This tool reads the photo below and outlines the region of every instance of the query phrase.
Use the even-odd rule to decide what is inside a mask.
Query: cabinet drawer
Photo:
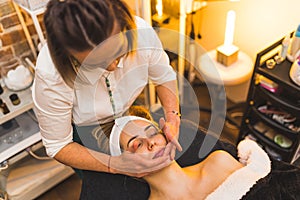
[[[256,121],[260,121],[264,123],[270,127],[279,131],[280,132],[290,136],[293,139],[300,135],[299,128],[299,123],[298,119],[292,118],[296,121],[290,123],[286,123],[282,122],[282,124],[277,121],[281,121],[280,120],[272,119],[272,117],[262,113],[258,110],[260,108],[252,107],[250,109],[250,113],[251,119],[253,119]],[[281,116],[279,115],[278,115],[276,116]]]
[[[262,101],[268,101],[272,103],[272,105],[277,106],[275,107],[280,107],[284,110],[290,113],[296,117],[300,118],[300,105],[296,104],[296,103],[284,98],[285,97],[280,96],[268,91],[265,89],[259,86],[257,86],[254,91],[253,100],[258,107],[257,103],[258,104],[261,104]],[[293,98],[298,98],[296,97],[295,97]]]
[[[291,152],[294,146],[298,145],[297,139],[295,138],[290,138],[274,129],[271,128],[267,126],[263,123],[258,121],[254,122],[252,122],[247,125],[248,127],[249,132],[255,136],[260,140],[261,140],[265,143],[282,152]]]
[[[274,149],[272,145],[269,145],[269,143],[262,140],[254,134],[250,132],[248,132],[245,136],[251,139],[256,141],[267,153],[270,157],[276,160],[284,161],[288,162],[292,159],[291,156],[291,152],[287,151],[282,151],[275,148]]]

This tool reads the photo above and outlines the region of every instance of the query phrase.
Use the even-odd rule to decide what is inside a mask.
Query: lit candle
[[[224,46],[231,46],[233,43],[234,32],[235,26],[235,20],[236,16],[235,11],[231,10],[229,12],[228,10],[226,21],[226,28],[225,33]]]

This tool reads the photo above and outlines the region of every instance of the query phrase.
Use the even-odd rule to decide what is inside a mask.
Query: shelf
[[[39,128],[37,122],[32,119],[33,112],[32,110],[27,112],[30,112],[28,113],[24,113],[14,118],[19,127],[20,128],[16,131],[21,131],[21,136],[11,141],[13,142],[5,142],[2,140],[0,140],[0,163],[8,159],[34,144],[41,140],[41,137],[39,132]],[[11,133],[9,132],[4,135],[0,136],[3,138]]]
[[[270,157],[276,160],[277,160],[281,161],[282,159],[282,153],[279,153],[267,144],[266,144],[262,141],[257,138],[256,136],[251,133],[247,133],[244,137],[247,137],[255,141],[267,152]]]
[[[292,64],[290,61],[286,60],[284,61],[278,65],[278,64],[272,69],[270,69],[266,68],[266,64],[265,64],[258,68],[256,72],[270,79],[285,88],[289,88],[300,93],[300,87],[293,83],[289,76],[289,72]]]
[[[268,126],[272,127],[276,129],[285,133],[289,133],[288,134],[295,137],[296,136],[300,134],[300,133],[295,132],[289,129],[283,125],[278,123],[262,113],[260,113],[255,107],[251,107],[253,108],[251,109],[255,116],[261,120],[258,121],[262,121],[268,124]]]
[[[284,110],[288,112],[296,117],[299,117],[300,109],[300,107],[292,104],[292,103],[287,100],[284,99],[279,97],[280,96],[276,96],[276,94],[270,92],[265,89],[259,86],[255,88],[255,92],[259,93],[254,96],[259,96],[257,97],[262,98],[272,103],[272,105],[279,107],[280,107]]]
[[[42,45],[44,45],[46,42],[46,40],[44,36],[43,30],[37,16],[42,14],[44,13],[46,9],[46,5],[40,8],[33,10],[30,9],[20,4],[16,3],[21,9],[25,11],[30,15],[33,22],[35,28],[38,35],[38,37]],[[24,26],[23,29],[25,28]]]
[[[269,146],[270,146],[274,149],[278,150],[278,151],[286,153],[290,153],[292,152],[292,148],[294,145],[294,144],[289,148],[283,148],[278,145],[275,143],[270,139],[266,137],[261,133],[260,133],[253,128],[249,123],[248,126],[249,131],[250,129],[250,134],[252,134],[261,141]]]
[[[74,173],[73,169],[60,163],[53,159],[39,160],[30,156],[27,156],[21,160],[10,167],[11,169],[7,178],[7,185],[6,189],[10,200],[17,200],[34,199],[39,196],[46,191],[56,185],[60,182],[64,180]],[[41,155],[40,151],[36,154]]]
[[[10,91],[5,87],[3,87],[4,91],[0,96],[1,99],[5,102],[7,106],[10,111],[9,113],[4,115],[1,111],[0,114],[0,125],[7,121],[8,121],[25,112],[33,108],[33,103],[32,99],[31,88],[18,92],[14,92]],[[13,105],[9,98],[10,95],[14,93],[16,93],[18,96],[21,102],[19,105]]]
[[[31,18],[34,26],[36,30],[38,37],[42,45],[46,44],[46,40],[44,36],[43,31],[37,16],[43,14],[46,9],[46,5],[40,8],[35,10],[31,10],[25,6],[24,6],[19,2],[15,1],[17,0],[12,0],[12,2],[19,20],[23,29],[24,33],[31,50],[34,57],[35,58],[37,58],[37,53],[35,45],[28,28],[23,15],[21,11],[21,9],[23,10],[30,15]]]
[[[33,10],[30,9],[25,6],[24,6],[17,2],[15,2],[17,5],[29,14],[32,15],[39,15],[44,13],[46,9],[46,7],[43,7]]]

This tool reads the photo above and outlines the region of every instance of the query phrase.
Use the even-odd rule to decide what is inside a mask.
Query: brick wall
[[[11,0],[0,0],[0,38],[2,43],[2,47],[0,49],[0,59],[7,55],[14,55],[20,57],[24,57],[26,56],[33,60],[33,56],[30,48],[27,41],[23,30]],[[36,46],[38,38],[33,24],[31,19],[29,15],[25,12],[21,10],[26,24],[29,30],[31,36]],[[40,22],[43,16],[39,16]]]

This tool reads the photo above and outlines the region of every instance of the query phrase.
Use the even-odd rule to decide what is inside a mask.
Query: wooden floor
[[[36,199],[37,200],[75,200],[79,199],[81,187],[81,181],[79,177],[75,174],[70,177],[56,186],[51,189]],[[205,108],[210,108],[210,98],[206,86],[200,83],[196,82],[193,86],[194,91],[197,96],[199,103],[200,107]],[[221,133],[221,138],[230,142],[235,143],[237,139],[238,132],[237,128],[227,123],[223,130],[222,135]],[[207,128],[210,122],[210,113],[200,108],[200,125]],[[193,118],[196,114],[197,117],[199,112],[195,110],[193,114],[192,110],[189,117]]]
[[[79,177],[75,174],[73,174],[73,175],[53,188],[37,198],[35,199],[38,200],[75,200],[79,199],[81,188],[81,181]]]

